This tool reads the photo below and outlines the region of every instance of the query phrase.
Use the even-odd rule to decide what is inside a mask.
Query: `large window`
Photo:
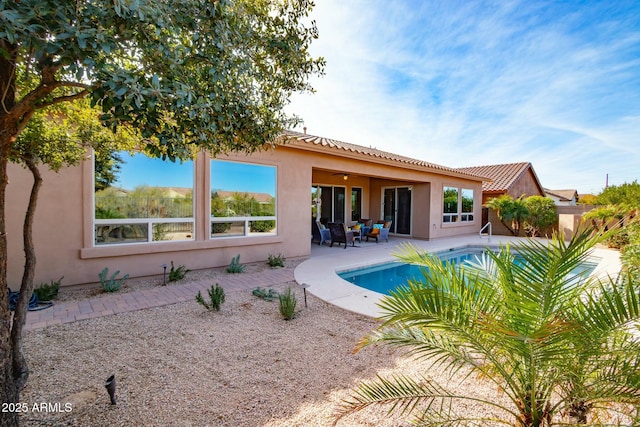
[[[94,199],[95,203],[94,218],[94,241],[96,245],[193,240],[194,233],[193,194],[194,170],[193,161],[173,162],[149,157],[141,153],[131,154],[125,151],[112,153],[109,159],[95,159]]]
[[[211,160],[211,238],[272,234],[276,234],[276,166],[270,166],[217,160]]]
[[[443,187],[443,223],[470,222],[474,221],[474,190],[447,186]]]

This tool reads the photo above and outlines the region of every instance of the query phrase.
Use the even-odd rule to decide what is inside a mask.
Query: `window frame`
[[[335,189],[338,188],[344,190],[344,197],[342,209],[342,222],[346,224],[347,212],[347,185],[342,185],[324,184],[316,183],[311,185],[313,188],[320,189],[321,193],[320,194],[319,199],[322,200],[322,188],[331,188],[331,193],[330,197],[331,201],[331,217],[327,218],[327,222],[340,222],[336,220],[336,194]],[[321,211],[319,213],[319,217],[321,220],[325,218],[321,216],[323,215]],[[321,205],[323,204],[321,201]],[[350,198],[349,201],[350,204]]]
[[[442,222],[444,225],[469,224],[475,222],[475,189],[457,185],[450,185],[444,184],[442,194]],[[457,191],[457,197],[456,212],[445,212],[447,204],[445,202],[445,194],[449,189]],[[465,193],[471,191],[471,198],[472,202],[471,207],[471,211],[465,211],[463,201]]]
[[[189,160],[192,166],[191,177],[191,217],[159,218],[148,217],[144,218],[106,218],[100,219],[96,218],[95,164],[95,152],[92,151],[91,160],[92,169],[91,178],[92,198],[91,235],[92,247],[99,248],[118,246],[122,246],[171,243],[182,243],[195,241],[196,231],[196,159]],[[98,227],[105,227],[110,225],[121,227],[132,225],[146,225],[146,239],[134,241],[121,241],[98,243]],[[154,240],[154,226],[160,224],[175,224],[178,223],[184,223],[191,224],[191,231],[187,232],[191,237],[178,240]],[[138,155],[142,155],[152,160],[162,162],[167,161],[150,156],[141,151],[135,151],[133,154],[126,150],[118,150],[121,152],[129,154],[133,156]]]
[[[221,239],[236,239],[250,237],[255,237],[278,236],[278,230],[278,165],[248,162],[226,159],[220,159],[210,158],[208,162],[209,177],[208,175],[209,189],[207,199],[208,230],[207,233],[209,241],[217,241]],[[214,162],[222,162],[259,167],[264,167],[273,168],[274,172],[274,189],[275,195],[271,197],[274,199],[273,210],[275,215],[262,216],[250,215],[228,216],[214,216],[212,210],[213,190],[212,186],[213,166]],[[213,230],[216,224],[224,224],[226,223],[235,223],[237,227],[241,228],[241,232],[237,232],[228,234],[222,233],[214,233]],[[274,221],[274,227],[271,231],[265,232],[261,232],[251,231],[252,223],[258,221]],[[247,190],[239,193],[252,193]]]

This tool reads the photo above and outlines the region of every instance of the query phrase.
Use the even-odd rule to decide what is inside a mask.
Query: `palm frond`
[[[392,376],[388,378],[377,376],[376,380],[362,383],[353,391],[349,399],[345,399],[336,411],[334,424],[344,417],[373,405],[389,405],[389,412],[403,416],[413,412],[419,407],[422,414],[418,419],[426,419],[425,414],[431,413],[440,414],[438,419],[464,419],[453,413],[452,402],[456,400],[479,402],[490,407],[497,408],[512,417],[517,416],[513,411],[491,400],[458,395],[449,391],[427,378],[422,378],[420,382],[405,376]]]

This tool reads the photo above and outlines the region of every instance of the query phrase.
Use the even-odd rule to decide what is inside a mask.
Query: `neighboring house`
[[[556,190],[551,190],[544,188],[547,197],[552,199],[557,206],[576,206],[579,196],[578,192],[574,189]]]
[[[64,276],[63,286],[97,282],[99,272],[107,266],[112,273],[118,270],[133,277],[162,274],[164,266],[173,262],[193,270],[227,265],[239,253],[243,263],[267,260],[268,254],[282,254],[286,257],[309,256],[311,249],[311,221],[313,216],[352,225],[359,218],[392,220],[391,235],[427,239],[433,239],[478,233],[481,225],[483,175],[438,165],[362,146],[297,132],[287,132],[274,149],[249,155],[242,153],[212,158],[207,152],[200,152],[194,160],[174,163],[121,152],[124,161],[113,188],[122,188],[117,197],[99,197],[94,190],[93,160],[89,158],[78,166],[64,169],[58,173],[43,171],[44,179],[34,224],[34,241],[38,259],[35,283],[48,282]],[[10,164],[6,201],[8,240],[8,276],[10,287],[18,288],[24,262],[21,230],[32,181],[31,175],[18,165]],[[173,188],[176,197],[168,197],[156,188]],[[147,193],[131,191],[145,185]],[[248,195],[249,203],[234,195]]]
[[[506,194],[516,199],[523,195],[526,197],[536,195],[545,196],[545,191],[540,182],[535,172],[531,163],[527,162],[515,163],[459,168],[458,170],[468,173],[489,178],[493,181],[483,183],[482,190],[483,194],[482,201],[483,204],[496,197]]]
[[[527,162],[515,163],[481,166],[460,168],[458,170],[468,173],[488,178],[492,181],[485,181],[482,186],[482,202],[483,206],[492,199],[506,194],[516,199],[522,196],[526,197],[535,195],[544,197],[546,193],[537,176],[531,163]],[[509,235],[510,233],[500,222],[495,212],[486,208],[483,211],[483,217],[482,221],[484,226],[487,222],[491,222],[494,234]]]

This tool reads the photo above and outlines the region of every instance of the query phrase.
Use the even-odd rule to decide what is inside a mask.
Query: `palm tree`
[[[489,423],[522,427],[557,426],[563,414],[583,424],[598,425],[598,415],[614,401],[624,410],[640,407],[640,345],[632,330],[637,328],[640,317],[640,299],[637,286],[628,276],[600,281],[578,272],[594,245],[604,237],[583,232],[568,243],[556,236],[546,244],[531,239],[515,247],[517,255],[508,245],[496,253],[489,251],[477,262],[456,266],[407,244],[395,255],[403,261],[423,266],[423,280],[410,281],[380,301],[383,324],[359,343],[359,348],[377,343],[403,347],[411,354],[429,358],[432,368],[456,370],[464,368],[488,380],[504,391],[508,404],[467,395],[461,390],[450,390],[425,376],[417,380],[403,376],[394,376],[360,384],[340,408],[336,420],[374,404],[390,404],[392,411],[417,413],[416,424],[426,426],[483,426]],[[452,405],[462,401],[479,401],[498,414],[489,419],[475,414],[456,414]]]
[[[491,200],[486,203],[487,207],[495,210],[501,223],[511,232],[513,236],[519,236],[522,224],[529,216],[529,211],[522,196],[517,199],[505,194]]]

